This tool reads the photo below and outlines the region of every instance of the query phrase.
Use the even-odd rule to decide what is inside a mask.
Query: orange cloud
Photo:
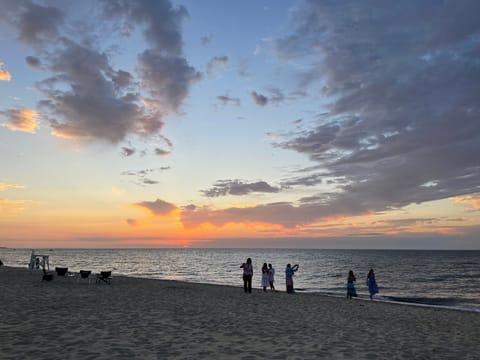
[[[452,198],[453,201],[457,203],[467,204],[471,206],[476,209],[480,209],[480,194],[475,194],[473,195],[459,196]]]
[[[0,81],[10,81],[11,79],[11,74],[6,70],[3,67],[4,64],[2,63],[0,63]]]
[[[39,126],[37,119],[38,115],[38,112],[32,109],[22,108],[24,109],[11,109],[6,111],[0,112],[0,115],[4,115],[7,119],[7,122],[2,124],[1,125],[6,127],[13,131],[20,131],[32,133],[35,133],[35,131]]]
[[[16,184],[8,183],[4,182],[0,182],[0,191],[4,191],[10,188],[16,189],[20,189],[24,188],[24,186]]]
[[[17,213],[22,211],[26,208],[29,203],[30,205],[30,201],[22,200],[18,200],[0,199],[0,213]]]

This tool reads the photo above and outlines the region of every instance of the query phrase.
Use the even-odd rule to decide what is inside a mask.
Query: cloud
[[[59,32],[58,28],[62,25],[64,18],[64,14],[60,9],[52,6],[45,6],[36,4],[30,1],[20,1],[16,2],[2,2],[2,11],[4,15],[4,20],[14,26],[18,29],[18,38],[22,41],[29,44],[37,46],[41,45],[45,41],[49,41],[57,37]]]
[[[264,181],[251,182],[247,182],[240,180],[218,180],[212,188],[206,190],[202,190],[203,195],[209,197],[216,197],[230,195],[234,195],[238,196],[245,195],[252,193],[276,193],[280,191],[280,188],[273,187]]]
[[[145,50],[139,57],[139,70],[141,74],[143,82],[150,91],[154,97],[158,97],[162,101],[162,105],[172,110],[177,111],[182,101],[186,98],[190,86],[201,78],[201,74],[188,64],[185,58],[181,57],[172,57],[164,56],[162,53],[150,50]]]
[[[150,90],[151,94],[159,99],[163,107],[177,112],[181,103],[188,94],[190,86],[201,78],[201,74],[192,67],[182,55],[182,44],[181,24],[184,18],[188,16],[186,8],[182,6],[174,8],[169,0],[153,1],[138,1],[134,2],[121,0],[105,2],[105,9],[104,14],[106,18],[117,21],[122,18],[125,22],[125,27],[130,28],[135,25],[144,29],[144,34],[151,47],[146,49],[138,55],[139,70],[143,85]]]
[[[4,69],[4,64],[0,62],[0,81],[10,81],[11,79],[11,75],[8,71]]]
[[[480,194],[471,194],[473,195],[459,196],[452,198],[453,201],[457,203],[466,204],[470,205],[471,207],[475,209],[480,210]]]
[[[134,177],[135,179],[133,183],[140,186],[158,184],[159,182],[155,180],[153,180],[147,177],[153,174],[172,169],[168,166],[165,166],[165,167],[145,169],[144,170],[132,171],[125,171],[120,174],[126,176]]]
[[[132,156],[136,151],[136,149],[135,148],[123,147],[122,146],[121,151],[122,156],[127,157]]]
[[[307,92],[301,91],[292,92],[286,96],[281,89],[273,88],[269,90],[269,96],[262,94],[258,93],[254,91],[252,93],[252,97],[255,103],[260,106],[265,106],[268,104],[279,104],[305,97],[307,96]]]
[[[228,95],[219,95],[218,97],[217,95],[217,100],[218,100],[224,105],[231,103],[235,105],[240,106],[240,99],[227,96]]]
[[[183,19],[188,16],[188,12],[186,8],[182,6],[174,8],[169,0],[148,1],[148,0],[132,2],[128,0],[112,0],[104,2],[104,14],[105,18],[117,21],[121,18],[125,22],[123,28],[132,29],[133,25],[142,26],[145,37],[154,48],[173,54],[181,54],[182,50],[182,35],[180,29]]]
[[[25,59],[27,65],[33,69],[41,69],[42,66],[41,61],[38,57],[32,56],[27,56]]]
[[[242,208],[234,207],[217,210],[211,209],[207,207],[197,207],[193,210],[184,209],[181,213],[181,221],[186,228],[191,228],[199,226],[202,224],[210,224],[219,227],[223,226],[229,223],[262,223],[277,224],[287,228],[293,228],[299,225],[308,224],[318,217],[313,211],[308,211],[307,207],[296,207],[289,203],[281,202]]]
[[[134,204],[135,206],[140,207],[146,209],[154,215],[167,215],[177,209],[178,208],[174,205],[168,202],[158,199],[154,201],[146,201]]]
[[[111,67],[108,55],[93,48],[65,39],[54,55],[49,56],[46,60],[48,67],[55,75],[37,83],[37,88],[47,99],[40,102],[43,109],[50,113],[50,125],[55,135],[66,137],[73,137],[87,139],[101,139],[113,143],[117,143],[125,139],[129,133],[146,134],[154,133],[163,127],[163,122],[159,114],[150,111],[141,104],[137,95],[129,92],[127,87],[122,87],[122,82],[117,78],[127,76],[122,72],[116,71]]]
[[[276,49],[282,59],[302,62],[307,70],[297,75],[309,81],[302,85],[322,88],[320,96],[327,101],[327,113],[317,119],[317,124],[313,128],[282,134],[286,140],[276,142],[274,146],[307,155],[335,186],[335,191],[318,195],[318,219],[324,214],[355,214],[372,211],[382,211],[418,203],[479,192],[480,160],[475,154],[480,153],[479,98],[476,94],[480,93],[480,68],[472,50],[480,48],[478,37],[480,26],[474,15],[480,11],[480,3],[473,1],[462,2],[462,6],[452,3],[404,1],[400,4],[388,1],[376,3],[374,13],[371,4],[357,1],[335,2],[306,1],[293,19],[295,29],[290,35],[276,41]],[[260,104],[268,104],[268,97],[255,96]]]
[[[15,214],[20,212],[24,210],[29,206],[31,205],[31,201],[25,200],[14,200],[4,199],[0,198],[0,213],[8,213]]]
[[[178,111],[184,99],[188,96],[190,85],[201,78],[201,74],[194,69],[182,55],[183,43],[181,29],[181,22],[188,14],[184,7],[173,7],[170,1],[100,1],[105,10],[90,14],[81,21],[75,21],[78,11],[84,11],[73,4],[55,3],[58,7],[38,5],[30,1],[7,2],[3,9],[7,23],[16,31],[20,40],[32,47],[34,55],[26,57],[25,61],[31,68],[44,70],[47,76],[34,86],[45,98],[38,103],[52,129],[52,134],[57,136],[119,143],[131,135],[146,137],[158,135],[163,129],[165,117],[172,111]],[[136,79],[132,72],[114,67],[117,62],[115,57],[120,51],[113,50],[109,43],[119,43],[119,37],[129,36],[138,30],[142,31],[146,42],[139,45],[136,72],[140,77]],[[144,99],[147,90],[155,99],[147,103]],[[92,21],[103,26],[91,26]]]
[[[0,124],[2,126],[4,126],[13,131],[19,131],[31,133],[35,133],[35,131],[39,126],[37,119],[38,115],[37,111],[32,109],[20,108],[15,109],[11,109],[4,111],[0,111],[0,115],[5,118],[6,118],[6,122]]]
[[[264,95],[258,93],[254,91],[251,94],[253,99],[256,104],[260,106],[264,106],[268,104],[268,98]]]
[[[11,183],[3,182],[0,181],[0,191],[5,191],[9,189],[23,189],[24,187],[24,186],[16,184]]]
[[[155,148],[154,151],[156,155],[162,156],[166,156],[170,155],[171,151],[166,150],[159,148]]]
[[[323,183],[326,176],[326,174],[322,173],[313,173],[303,176],[298,176],[285,180],[281,182],[282,186],[282,187],[303,186],[314,186]]]
[[[136,219],[132,219],[128,218],[130,219],[126,219],[126,223],[131,226],[133,227],[137,225],[137,223],[138,223]]]
[[[215,56],[209,61],[207,65],[206,72],[207,74],[211,74],[217,70],[217,69],[222,68],[228,63],[228,57],[226,56]]]

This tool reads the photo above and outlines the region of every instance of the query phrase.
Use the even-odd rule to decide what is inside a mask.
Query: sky
[[[405,0],[285,1],[164,0],[0,1],[0,246],[28,248],[53,247],[213,247],[435,249],[480,249],[480,1]]]

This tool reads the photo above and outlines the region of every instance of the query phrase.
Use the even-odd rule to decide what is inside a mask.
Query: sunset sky
[[[136,1],[0,1],[0,247],[252,247],[480,249],[480,1],[379,1],[283,1],[168,0]]]

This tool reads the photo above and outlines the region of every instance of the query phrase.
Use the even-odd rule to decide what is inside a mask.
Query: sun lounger
[[[90,284],[91,276],[91,271],[89,270],[80,270],[79,275],[80,275],[78,279],[79,281],[82,280],[88,280],[89,285]]]
[[[111,278],[111,271],[101,271],[99,275],[98,273],[96,280],[96,283],[100,283],[103,282],[107,284],[110,284]]]
[[[57,267],[56,266],[55,271],[58,277],[59,276],[65,277],[68,271],[68,267]]]
[[[45,269],[44,267],[43,270],[43,274],[42,281],[52,281],[53,279],[53,274],[49,273],[48,274],[46,270]]]

